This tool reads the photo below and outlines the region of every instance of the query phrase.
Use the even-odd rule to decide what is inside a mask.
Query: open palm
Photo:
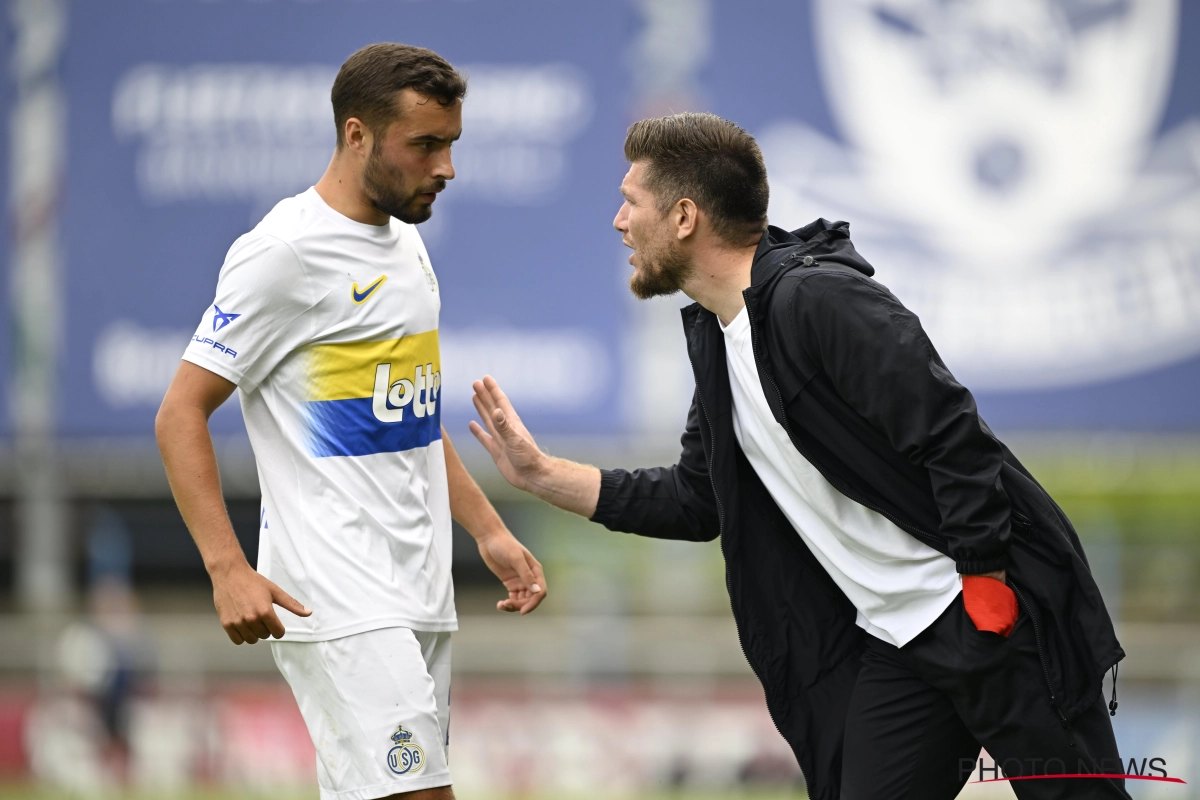
[[[486,430],[475,421],[471,421],[470,430],[490,454],[504,478],[516,488],[529,490],[529,480],[543,462],[544,455],[537,446],[532,436],[523,424],[508,398],[491,375],[475,382],[473,402],[480,417],[486,425]]]

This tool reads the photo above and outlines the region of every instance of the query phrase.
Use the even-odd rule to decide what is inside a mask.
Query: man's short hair
[[[448,106],[462,100],[467,90],[467,80],[443,58],[429,49],[396,43],[378,43],[361,48],[344,62],[334,82],[331,94],[339,150],[344,144],[345,121],[356,116],[374,133],[378,133],[399,116],[398,93],[405,88],[410,88],[444,106]]]
[[[625,142],[625,157],[631,162],[646,162],[643,184],[654,194],[658,211],[664,214],[681,199],[690,198],[708,217],[716,234],[729,245],[742,246],[754,243],[766,228],[769,191],[766,170],[761,152],[754,138],[738,125],[712,114],[687,112],[668,116],[641,120],[630,127]]]

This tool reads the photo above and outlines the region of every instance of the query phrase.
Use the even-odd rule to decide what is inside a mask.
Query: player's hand
[[[280,640],[286,632],[274,609],[275,603],[299,616],[308,617],[312,612],[272,582],[243,562],[213,576],[214,602],[222,626],[234,644],[253,643],[273,636]]]
[[[503,477],[515,487],[528,491],[530,479],[545,465],[546,457],[537,446],[533,438],[521,421],[511,403],[494,378],[487,376],[473,383],[474,393],[473,402],[480,417],[486,425],[486,430],[473,420],[469,424],[470,430],[492,457]]]
[[[519,611],[523,615],[533,611],[546,598],[546,583],[542,567],[535,557],[507,530],[478,540],[479,551],[486,565],[502,582],[508,591],[508,598],[497,602],[497,609],[509,612]]]

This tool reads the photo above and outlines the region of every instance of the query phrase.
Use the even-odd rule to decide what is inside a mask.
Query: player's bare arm
[[[490,375],[475,382],[473,401],[479,415],[486,425],[486,429],[475,421],[470,422],[471,431],[489,453],[503,476],[515,487],[524,490],[557,507],[589,518],[595,514],[600,490],[600,472],[598,468],[550,456],[541,451],[497,382]]]
[[[512,534],[464,466],[443,426],[442,432],[446,461],[451,514],[474,538],[485,564],[501,580],[508,592],[508,598],[497,602],[497,609],[509,612],[519,611],[523,615],[535,610],[546,596],[546,582],[541,564]]]
[[[210,415],[230,397],[236,387],[232,382],[185,360],[175,375],[156,417],[155,432],[172,492],[186,524],[201,554],[213,585],[215,606],[222,626],[234,644],[251,643],[271,637],[283,638],[285,630],[273,607],[277,604],[300,616],[309,616],[311,611],[256,571],[248,562],[236,537],[223,499],[218,468],[208,423]]]

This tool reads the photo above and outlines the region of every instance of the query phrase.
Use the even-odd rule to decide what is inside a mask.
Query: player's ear
[[[343,133],[346,146],[359,155],[365,157],[369,152],[371,144],[371,133],[358,117],[351,117],[346,120]]]
[[[677,238],[681,240],[686,239],[695,232],[698,224],[698,207],[690,198],[683,198],[677,202],[670,212],[675,223]]]

